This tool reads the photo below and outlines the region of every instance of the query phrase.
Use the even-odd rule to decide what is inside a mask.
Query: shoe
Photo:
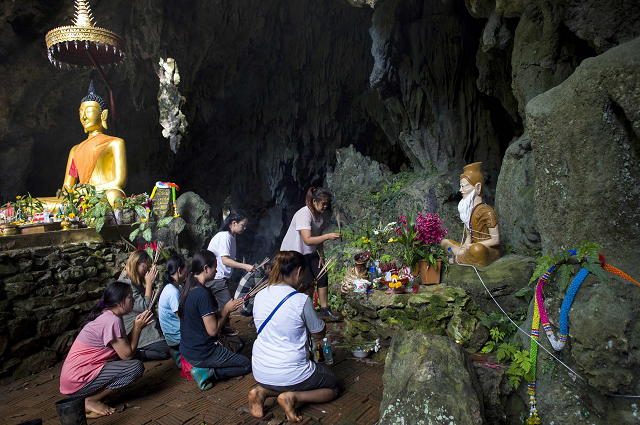
[[[206,368],[192,367],[190,374],[201,390],[207,390],[213,387],[213,383],[209,380],[213,379],[211,378],[215,379],[215,375],[210,368]]]
[[[238,335],[238,331],[234,328],[228,326],[224,326],[221,331],[222,335],[227,336],[236,336]]]
[[[326,318],[332,320],[338,320],[340,316],[335,315],[329,308],[330,307],[326,307],[324,308],[320,308],[319,311],[319,316],[322,318]]]
[[[181,355],[179,351],[177,350],[173,350],[173,359],[178,369],[181,369]]]

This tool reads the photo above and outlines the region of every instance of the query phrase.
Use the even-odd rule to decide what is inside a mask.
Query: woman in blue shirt
[[[161,293],[158,304],[159,321],[166,341],[170,348],[174,350],[174,357],[180,358],[178,354],[180,341],[180,321],[177,315],[179,304],[180,293],[182,290],[182,283],[186,280],[187,273],[186,260],[181,256],[173,256],[167,261],[165,271],[163,275],[163,280],[164,286]]]

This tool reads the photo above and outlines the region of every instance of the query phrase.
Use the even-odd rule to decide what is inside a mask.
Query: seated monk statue
[[[458,206],[460,217],[464,225],[463,244],[449,239],[442,239],[441,246],[446,253],[451,249],[458,263],[480,266],[485,266],[500,258],[499,236],[497,220],[497,216],[493,208],[483,202],[483,194],[484,180],[481,170],[481,161],[464,166],[464,171],[460,178],[460,191],[463,197]]]
[[[96,187],[96,190],[105,190],[105,195],[112,205],[117,197],[126,197],[123,190],[127,180],[126,153],[124,141],[119,138],[105,135],[104,132],[107,128],[107,122],[108,112],[106,102],[99,96],[95,92],[93,81],[91,81],[88,95],[83,98],[79,110],[80,121],[89,138],[70,149],[63,186],[69,190],[78,182],[82,184],[90,184]],[[39,198],[50,212],[54,212],[62,202],[56,197]]]

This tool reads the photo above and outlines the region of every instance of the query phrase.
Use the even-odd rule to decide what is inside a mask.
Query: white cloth
[[[252,368],[254,377],[257,382],[268,385],[283,386],[293,385],[303,382],[315,372],[316,366],[310,359],[309,353],[307,329],[312,333],[319,333],[324,329],[325,325],[315,312],[310,298],[302,292],[292,296],[279,308],[262,330],[253,345],[252,358]],[[267,287],[256,295],[253,311],[255,324],[258,329],[279,303],[294,289],[287,285],[281,284]]]
[[[467,197],[462,199],[459,203],[458,208],[461,220],[467,228],[470,228],[469,221],[470,223],[471,214],[475,197],[475,189],[474,188],[470,194]]]
[[[323,222],[322,216],[321,215],[317,221],[313,216],[310,210],[306,205],[296,212],[281,245],[280,251],[296,251],[304,255],[314,253],[317,249],[317,245],[306,245],[303,240],[300,230],[311,230],[311,237],[320,236]]]
[[[215,254],[217,258],[217,267],[216,274],[214,279],[222,279],[231,277],[232,267],[225,266],[222,262],[222,256],[226,256],[235,261],[236,253],[236,238],[228,231],[221,231],[214,236],[210,242],[207,249]]]

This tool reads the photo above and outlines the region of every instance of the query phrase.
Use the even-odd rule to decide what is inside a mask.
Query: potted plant
[[[146,211],[145,207],[149,200],[147,193],[143,193],[138,195],[133,195],[129,197],[122,198],[120,197],[116,198],[115,204],[120,206],[119,207],[116,213],[119,224],[134,224],[137,220],[136,214],[141,218],[146,217]]]
[[[413,266],[415,276],[419,273],[423,284],[435,284],[440,283],[440,276],[444,252],[440,246],[440,241],[446,234],[448,229],[442,229],[442,222],[439,218],[438,214],[425,214],[412,212],[409,216],[400,216],[398,222],[399,226],[396,230],[398,234],[397,242],[402,246],[402,256],[408,266]]]

